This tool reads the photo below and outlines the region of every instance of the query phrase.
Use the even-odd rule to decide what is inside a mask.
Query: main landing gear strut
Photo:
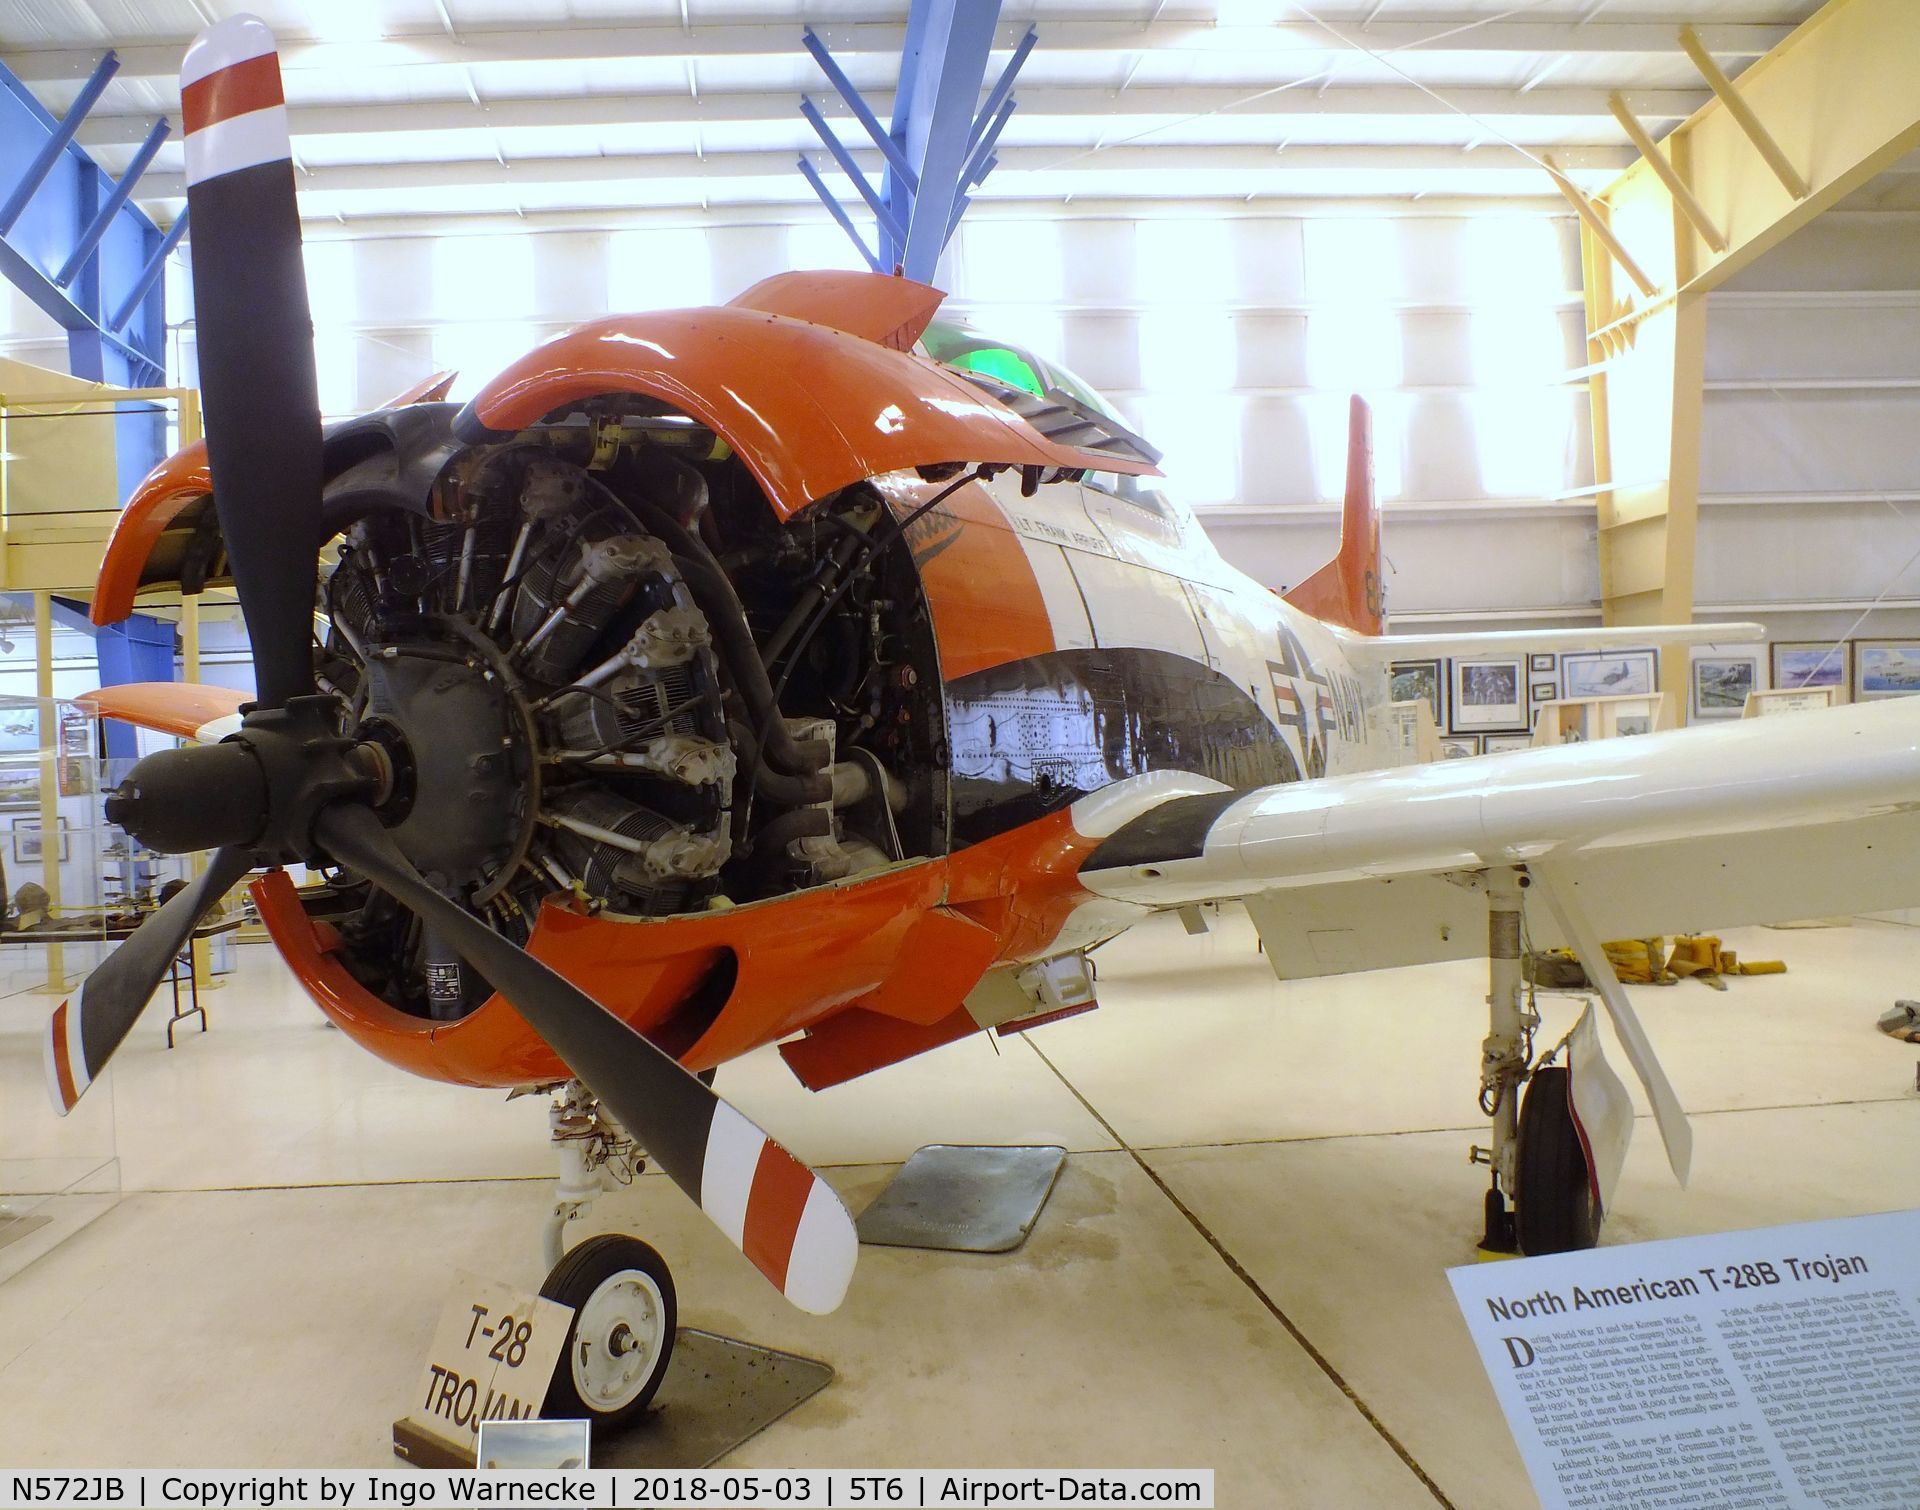
[[[1572,1101],[1570,1067],[1533,1062],[1534,1035],[1541,1021],[1524,983],[1522,965],[1523,903],[1532,881],[1519,866],[1495,866],[1484,873],[1489,919],[1489,1029],[1482,1051],[1480,1108],[1491,1120],[1490,1146],[1472,1148],[1470,1158],[1490,1169],[1490,1183],[1485,1198],[1485,1228],[1479,1246],[1487,1252],[1539,1254],[1593,1246],[1598,1240],[1600,1213]]]

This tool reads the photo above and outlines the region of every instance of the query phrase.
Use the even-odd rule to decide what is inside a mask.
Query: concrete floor
[[[1472,1260],[1483,1174],[1469,1167],[1485,967],[1444,966],[1284,987],[1271,979],[1244,918],[1230,911],[1204,940],[1161,919],[1099,953],[1102,1011],[1015,1040],[967,1042],[819,1097],[801,1090],[771,1053],[723,1068],[719,1088],[829,1175],[857,1212],[915,1147],[934,1141],[1060,1142],[1073,1153],[1035,1234],[1021,1251],[993,1258],[867,1249],[847,1305],[827,1319],[792,1312],[658,1175],[597,1204],[590,1226],[643,1234],[673,1262],[685,1322],[826,1358],[839,1370],[835,1384],[728,1459],[740,1465],[1212,1466],[1220,1505],[1529,1506],[1536,1503],[1448,1290],[1445,1268]],[[0,1162],[40,1170],[116,1140],[127,1194],[117,1206],[0,1286],[0,1465],[389,1466],[388,1424],[406,1405],[455,1267],[534,1286],[550,1172],[542,1101],[428,1086],[386,1068],[325,1027],[263,946],[208,1000],[214,1027],[167,1053],[158,1008],[73,1120],[55,1125],[38,1082],[43,995],[0,998]],[[1920,1205],[1914,1050],[1877,1035],[1872,1021],[1894,998],[1920,992],[1920,930],[1864,921],[1847,928],[1731,933],[1743,957],[1785,957],[1788,975],[1633,993],[1696,1124],[1693,1190],[1678,1191],[1644,1117],[1606,1236],[1620,1242]],[[1547,1034],[1565,1031],[1574,1008],[1552,1000]]]

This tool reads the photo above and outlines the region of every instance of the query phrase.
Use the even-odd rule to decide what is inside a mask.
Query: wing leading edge
[[[1792,866],[1755,887],[1729,875],[1728,909],[1717,924],[1748,922],[1762,891],[1777,892],[1789,915],[1806,915],[1802,893],[1852,897],[1854,911],[1907,904],[1920,894],[1920,850],[1885,841],[1874,848],[1900,852],[1869,863],[1858,877],[1809,876],[1792,856],[1837,835],[1866,847],[1869,832],[1902,833],[1920,808],[1920,699],[1897,699],[1832,710],[1293,783],[1242,794],[1191,797],[1160,805],[1118,830],[1083,862],[1079,878],[1090,891],[1117,899],[1163,906],[1292,890],[1416,878],[1547,859],[1565,862],[1578,884],[1587,868],[1621,880],[1694,849],[1752,859],[1771,852]],[[1722,911],[1705,893],[1692,911]]]

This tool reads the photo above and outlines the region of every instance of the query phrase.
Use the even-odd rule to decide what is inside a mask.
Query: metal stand
[[[966,1252],[1006,1252],[1021,1246],[1038,1219],[1067,1155],[1059,1146],[967,1146],[935,1144],[920,1148],[855,1223],[864,1244]]]
[[[824,1388],[835,1372],[827,1363],[684,1327],[678,1333],[666,1377],[652,1407],[637,1422],[614,1434],[595,1434],[591,1447],[590,1467],[640,1470],[701,1468],[713,1464]],[[459,1454],[402,1419],[393,1423],[394,1454],[421,1468],[474,1468],[472,1453]]]
[[[198,973],[194,970],[190,945],[189,949],[176,956],[168,977],[172,995],[172,1015],[166,1026],[167,1044],[169,1050],[175,1046],[175,1029],[185,1020],[198,1016],[203,1035],[207,1030],[208,1022],[205,1011],[200,1002]],[[188,985],[190,1005],[182,1010],[180,986],[183,968]]]

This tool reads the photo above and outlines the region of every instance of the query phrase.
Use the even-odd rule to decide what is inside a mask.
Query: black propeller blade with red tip
[[[274,39],[260,19],[240,14],[205,30],[189,48],[182,75],[200,370],[215,507],[254,651],[260,699],[245,709],[241,730],[219,744],[161,752],[140,761],[107,803],[108,819],[163,854],[218,849],[207,872],[146,922],[53,1016],[48,1059],[57,1106],[67,1111],[124,1038],[201,916],[247,869],[329,857],[352,868],[430,925],[510,1002],[659,1165],[796,1306],[820,1313],[837,1307],[852,1276],[858,1244],[850,1216],[826,1182],[629,1025],[424,880],[377,814],[384,761],[346,734],[341,701],[315,691],[311,618],[320,541],[323,455],[287,121]]]

